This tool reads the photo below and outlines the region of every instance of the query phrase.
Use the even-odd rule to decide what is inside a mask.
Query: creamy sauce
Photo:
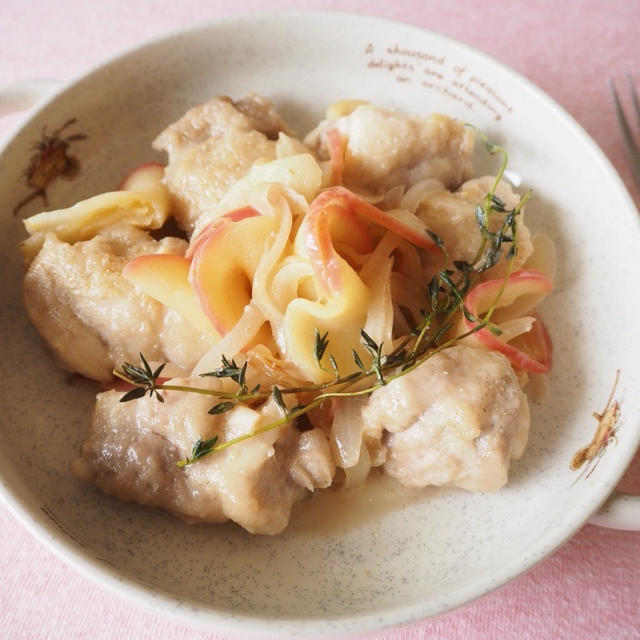
[[[373,470],[364,484],[356,488],[342,491],[329,489],[317,492],[310,499],[294,505],[289,525],[285,531],[285,535],[321,536],[339,533],[376,521],[391,513],[396,512],[424,500],[434,488],[411,489],[403,487],[395,480]]]

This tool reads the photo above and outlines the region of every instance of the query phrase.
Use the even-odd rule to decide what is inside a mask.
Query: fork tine
[[[640,151],[636,143],[621,104],[618,93],[612,80],[608,78],[608,85],[614,104],[619,125],[622,132],[626,147],[631,161],[632,174],[639,190],[640,188]],[[629,80],[631,87],[632,101],[637,115],[640,120],[640,107],[638,104],[638,99],[632,80]]]
[[[632,102],[638,127],[640,128],[640,103],[633,79],[630,73],[627,73],[626,75]]]

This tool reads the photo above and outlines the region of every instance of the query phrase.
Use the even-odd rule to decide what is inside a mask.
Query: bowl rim
[[[238,614],[225,610],[216,610],[122,574],[114,567],[97,558],[66,534],[58,524],[43,512],[35,496],[20,488],[21,482],[13,469],[0,469],[0,496],[14,516],[39,542],[82,575],[115,594],[155,614],[167,615],[192,627],[211,630],[213,623],[219,631],[257,636],[275,632],[288,636],[298,636],[310,633],[323,635],[358,631],[365,632],[406,624],[441,614],[471,602],[504,585],[544,560],[577,533],[595,511],[607,500],[640,446],[640,423],[617,471],[608,482],[600,483],[587,501],[580,505],[570,523],[559,529],[525,559],[505,565],[495,572],[448,594],[446,601],[393,606],[378,612],[350,613],[330,620],[320,617],[296,618],[289,616],[264,616],[245,612]],[[454,38],[418,25],[379,16],[349,11],[316,9],[265,9],[251,12],[239,12],[165,31],[151,38],[145,39],[102,60],[83,73],[64,82],[9,132],[0,148],[0,157],[6,152],[15,138],[37,117],[74,86],[148,48],[197,33],[238,27],[244,24],[258,25],[263,19],[310,19],[321,17],[326,20],[350,19],[363,24],[386,25],[424,35],[457,49],[508,74],[524,88],[533,93],[556,118],[580,138],[601,170],[613,181],[625,203],[626,215],[633,217],[640,232],[640,216],[622,178],[606,155],[584,128],[561,106],[544,91],[523,75],[489,54]],[[12,482],[18,489],[10,489]]]

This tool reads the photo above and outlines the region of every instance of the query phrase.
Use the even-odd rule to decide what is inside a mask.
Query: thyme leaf
[[[236,406],[236,403],[231,401],[223,401],[213,406],[208,412],[209,414],[214,415],[224,413],[232,409]]]
[[[355,349],[352,349],[352,352],[354,360],[356,365],[362,372],[366,372],[367,370],[362,361],[360,357]]]
[[[337,363],[333,355],[329,354],[329,360],[331,367],[334,372],[336,379],[339,378],[339,371]]]
[[[426,232],[440,250],[445,251],[445,247],[444,243],[440,237],[434,232],[428,228],[427,227]]]
[[[216,435],[211,438],[204,440],[200,437],[197,439],[192,448],[191,456],[178,462],[178,466],[183,467],[211,454],[218,440],[218,436]]]
[[[147,390],[143,387],[135,387],[127,392],[120,398],[120,402],[127,402],[136,399],[138,399],[146,395]]]
[[[273,386],[272,391],[272,395],[276,403],[285,415],[287,414],[287,408],[280,390],[277,386]]]
[[[200,374],[200,377],[230,378],[240,385],[244,383],[244,378],[246,371],[246,363],[240,368],[236,363],[234,358],[230,362],[223,354],[221,360],[222,362],[222,366],[210,372]]]
[[[375,356],[376,353],[379,349],[379,347],[373,339],[366,333],[364,329],[361,329],[360,333],[362,338],[363,338],[364,344],[368,351]]]
[[[436,309],[438,305],[438,301],[440,290],[440,286],[438,278],[435,276],[433,276],[430,282],[428,287],[429,295],[430,302],[433,309]]]
[[[327,338],[328,334],[328,331],[321,335],[318,328],[315,329],[314,344],[314,355],[316,363],[320,368],[321,362],[329,342]]]

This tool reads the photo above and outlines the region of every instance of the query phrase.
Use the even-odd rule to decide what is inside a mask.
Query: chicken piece
[[[73,465],[73,471],[79,478],[95,484],[101,490],[120,499],[161,507],[188,522],[220,522],[231,519],[252,533],[279,534],[287,525],[292,505],[316,488],[330,486],[335,469],[332,462],[326,437],[319,429],[302,433],[290,424],[253,437],[182,468],[176,463],[190,455],[194,442],[199,438],[207,439],[217,435],[219,444],[280,418],[282,412],[272,399],[257,411],[241,405],[223,414],[211,415],[207,411],[215,403],[210,396],[166,391],[164,404],[148,396],[134,402],[119,403],[121,393],[110,391],[99,394],[88,437]],[[220,387],[221,382],[214,379],[172,379],[172,384]]]
[[[268,140],[278,140],[281,132],[291,136],[292,132],[280,116],[275,110],[270,100],[265,97],[255,94],[252,94],[242,99],[232,102],[234,107],[248,118],[253,128],[267,136]]]
[[[219,97],[189,110],[185,115],[162,132],[153,143],[154,148],[166,151],[170,157],[165,172],[165,181],[174,199],[174,214],[179,225],[188,232],[192,231],[199,216],[212,209],[231,185],[244,176],[256,160],[269,161],[276,158],[276,140],[280,131],[288,130],[267,99],[259,96],[251,96],[236,103],[226,97]]]
[[[490,176],[467,181],[454,193],[444,190],[435,190],[427,194],[418,207],[416,213],[429,229],[436,233],[443,241],[451,261],[465,261],[473,265],[482,240],[475,212],[476,208],[491,189],[495,178]],[[518,250],[514,262],[514,269],[520,268],[531,254],[533,249],[530,232],[525,224],[522,211],[517,220],[518,242]],[[496,194],[505,204],[507,210],[514,208],[518,203],[520,198],[507,182],[501,181],[496,190]],[[499,277],[504,274],[505,261],[503,256],[500,263],[485,272],[485,277]],[[490,222],[491,229],[496,231],[503,222],[504,214],[494,213]]]
[[[201,332],[197,329],[177,311],[162,305],[162,325],[158,337],[163,361],[177,365],[182,369],[191,372],[200,359],[210,350],[214,340],[211,336]],[[136,356],[135,362],[140,359]]]
[[[510,459],[520,457],[526,445],[529,427],[529,414],[527,400],[507,359],[501,354],[464,345],[457,345],[437,353],[418,368],[374,392],[367,407],[363,411],[365,418],[373,424],[382,426],[387,432],[383,439],[388,452],[383,471],[408,487],[423,487],[429,485],[451,485],[474,491],[496,491],[506,483]]]
[[[368,105],[356,106],[351,113],[333,120],[325,120],[305,138],[305,142],[317,151],[323,160],[329,157],[324,132],[336,128],[346,141],[343,172],[344,185],[360,191],[381,194],[398,185],[410,186],[419,181],[428,178],[439,179],[448,189],[456,188],[472,174],[471,158],[474,142],[473,132],[462,124],[444,115],[434,114],[424,118],[414,117]]]
[[[174,313],[168,313],[163,305],[139,291],[122,276],[122,269],[134,257],[150,253],[184,253],[187,244],[182,240],[168,237],[158,241],[153,240],[146,232],[131,226],[115,226],[87,241],[70,244],[61,241],[53,234],[47,234],[40,250],[30,264],[24,280],[24,299],[27,312],[37,330],[66,369],[98,381],[109,382],[112,378],[112,370],[126,361],[138,362],[140,351],[150,360],[168,360],[182,367],[191,368],[209,346],[208,339]]]

